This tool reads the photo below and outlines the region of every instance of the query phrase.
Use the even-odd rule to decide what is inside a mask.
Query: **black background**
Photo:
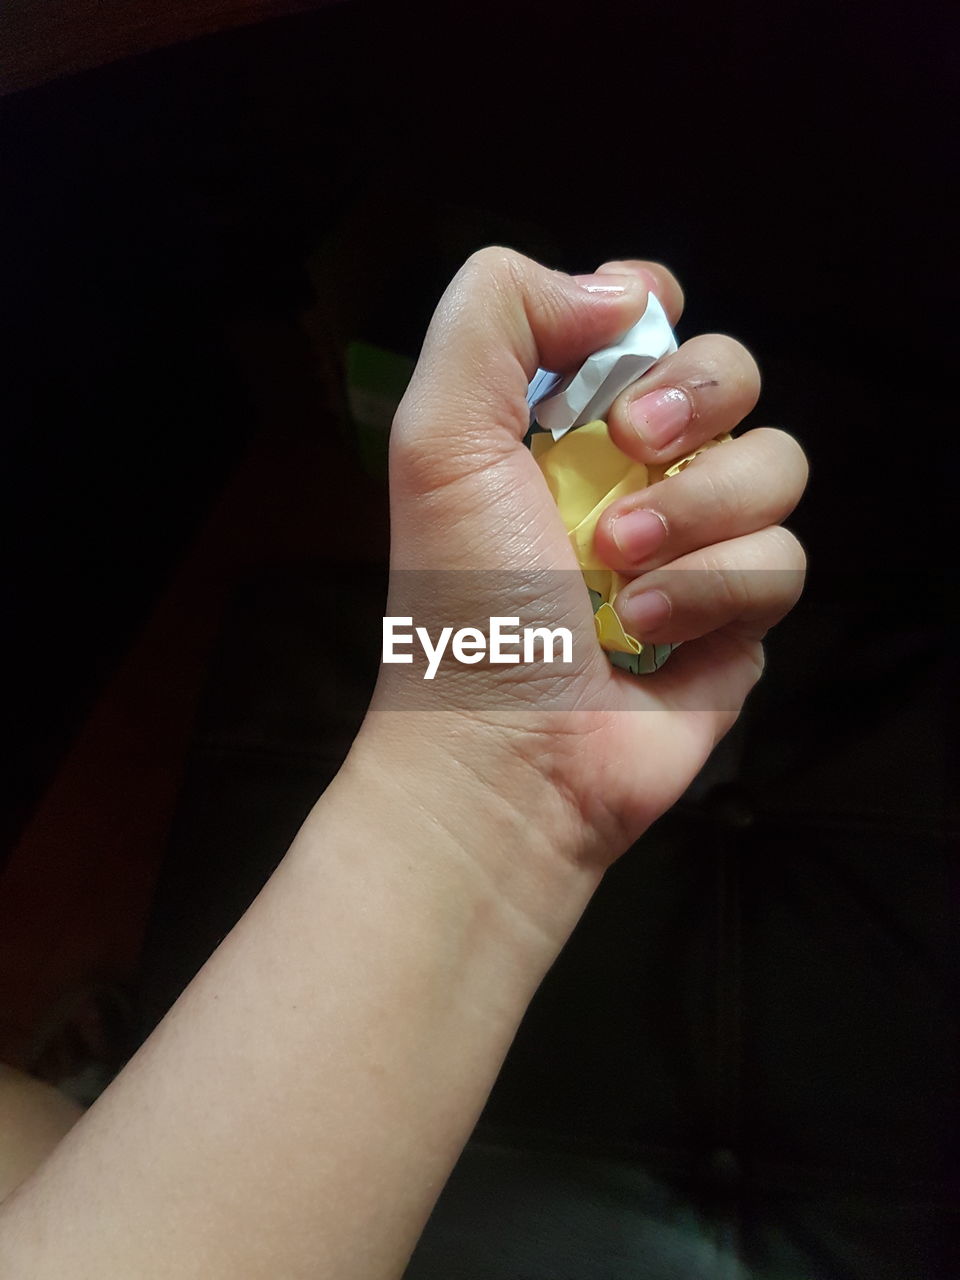
[[[955,969],[951,932],[943,605],[952,562],[952,319],[948,30],[946,6],[702,4],[489,4],[461,10],[356,3],[197,41],[51,84],[4,100],[0,344],[8,562],[16,607],[6,695],[11,791],[5,822],[14,836],[79,721],[135,633],[257,423],[249,388],[225,337],[238,311],[297,314],[314,300],[304,261],[360,207],[383,210],[342,265],[366,338],[414,356],[435,298],[466,252],[497,240],[574,272],[619,255],[666,261],[688,291],[680,338],[705,330],[732,332],[755,352],[766,380],[755,418],[793,430],[812,458],[811,489],[791,524],[807,546],[812,570],[807,598],[771,645],[771,674],[754,703],[733,773],[662,836],[674,869],[662,883],[661,922],[707,840],[725,893],[734,883],[748,944],[735,987],[753,1014],[738,1030],[738,1079],[704,1086],[655,1061],[675,1092],[655,1113],[624,1063],[642,1057],[642,1038],[628,1011],[668,1024],[670,999],[638,1006],[622,982],[620,1017],[590,994],[609,977],[602,938],[637,888],[626,869],[600,923],[588,921],[537,1002],[490,1108],[493,1128],[538,1129],[598,1149],[683,1148],[717,1195],[731,1147],[739,1169],[781,1160],[865,1182],[895,1200],[909,1186],[934,1207],[955,1187]],[[882,1275],[939,1275],[940,1227],[909,1258]],[[569,990],[597,1049],[584,1067],[569,1020]],[[809,1275],[881,1275],[874,1263],[820,1261]],[[678,990],[705,956],[665,935],[664,953],[680,954]],[[725,1090],[746,1098],[734,1135],[724,1130]],[[802,957],[813,946],[824,960],[817,972]],[[835,886],[827,906],[810,885]],[[666,1037],[684,1060],[681,1028]]]
[[[941,534],[950,411],[944,359],[950,346],[949,33],[945,10],[823,4],[488,5],[472,11],[353,3],[206,39],[65,80],[3,100],[2,344],[6,498],[21,589],[10,711],[19,747],[12,780],[20,815],[62,740],[62,726],[110,664],[158,579],[178,554],[248,428],[243,381],[224,350],[224,319],[239,308],[294,309],[310,301],[303,260],[359,198],[381,201],[390,238],[365,245],[357,269],[366,337],[414,355],[437,294],[466,251],[497,239],[574,271],[615,255],[656,257],[674,267],[689,295],[680,337],[709,329],[735,333],[756,353],[768,381],[758,416],[796,432],[811,455],[814,482],[793,525],[808,546],[815,574],[836,574],[881,627],[925,615],[946,552]]]

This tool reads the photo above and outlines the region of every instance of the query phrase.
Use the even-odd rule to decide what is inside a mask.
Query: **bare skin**
[[[399,1275],[488,1094],[526,1006],[610,864],[683,792],[761,674],[763,634],[795,603],[803,577],[803,551],[778,524],[802,494],[807,468],[797,444],[778,431],[757,431],[704,455],[682,475],[623,500],[601,521],[596,546],[613,567],[666,575],[630,582],[621,604],[657,580],[669,606],[654,638],[689,640],[662,671],[641,681],[612,670],[595,643],[583,588],[545,602],[545,617],[565,619],[581,639],[577,661],[550,686],[489,665],[439,683],[429,709],[409,709],[406,668],[389,669],[343,771],[317,803],[272,880],[135,1059],[0,1211],[0,1271],[32,1277],[331,1277],[370,1280]],[[570,368],[638,319],[652,285],[676,321],[683,295],[669,271],[650,263],[612,263],[580,283],[504,250],[485,250],[468,261],[442,298],[392,435],[393,595],[405,570],[433,569],[447,598],[423,603],[439,617],[476,589],[473,569],[492,570],[487,597],[466,602],[489,615],[515,613],[536,574],[577,569],[567,537],[533,460],[523,446],[526,382],[535,367]],[[610,428],[637,459],[657,459],[650,440],[629,427],[628,404],[645,390],[667,387],[692,400],[680,452],[734,426],[757,398],[757,371],[746,352],[728,339],[703,338],[687,345],[619,400]],[[656,511],[664,536],[636,558],[616,538],[617,523],[639,508]],[[699,573],[673,574],[679,560]]]
[[[54,1088],[8,1066],[0,1064],[0,1202],[33,1171],[59,1142],[83,1113],[83,1109]]]

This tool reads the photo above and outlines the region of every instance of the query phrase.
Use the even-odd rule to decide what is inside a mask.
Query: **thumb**
[[[649,281],[638,273],[573,277],[551,270],[509,250],[491,247],[474,254],[456,275],[436,307],[414,375],[395,417],[390,444],[391,562],[388,613],[429,636],[479,634],[497,617],[524,620],[524,625],[559,624],[590,642],[582,651],[599,662],[590,604],[570,541],[544,478],[523,441],[529,427],[526,388],[538,364],[561,373],[576,367],[592,352],[616,339],[637,321],[646,307]],[[503,668],[474,667],[475,657],[444,683],[445,697],[461,710],[478,698],[503,699]],[[389,688],[422,692],[423,674],[408,667],[389,672]],[[583,663],[577,657],[571,672],[579,676]]]
[[[443,294],[427,332],[417,366],[393,425],[396,451],[439,453],[444,463],[458,459],[472,469],[483,464],[490,452],[521,441],[528,429],[527,384],[539,365],[557,372],[574,368],[594,351],[618,338],[641,317],[654,276],[641,272],[574,277],[547,268],[507,248],[484,248],[470,257]]]

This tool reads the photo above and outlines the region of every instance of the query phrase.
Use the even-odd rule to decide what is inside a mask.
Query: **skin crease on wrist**
[[[39,1280],[210,1280],[281,1276],[373,1280],[398,1276],[478,1115],[529,1001],[609,866],[684,790],[739,711],[762,668],[762,636],[795,602],[803,579],[803,552],[779,523],[797,503],[806,477],[802,454],[790,437],[770,429],[710,450],[674,479],[627,497],[597,531],[596,551],[616,568],[615,516],[648,503],[666,519],[651,578],[671,603],[660,640],[688,640],[662,671],[642,681],[613,670],[595,642],[592,614],[566,532],[539,471],[524,445],[526,384],[537,365],[566,370],[622,332],[642,313],[651,281],[674,324],[684,298],[670,272],[654,263],[610,262],[584,284],[503,249],[474,254],[451,283],[437,309],[391,438],[391,600],[405,570],[429,569],[441,587],[420,597],[426,623],[463,604],[480,614],[512,616],[521,591],[559,570],[575,587],[548,600],[580,636],[582,658],[555,684],[477,667],[469,712],[458,679],[438,687],[428,710],[401,709],[422,691],[400,667],[384,677],[345,767],[317,803],[275,874],[145,1045],[39,1170],[0,1207],[0,1274]],[[686,444],[733,429],[757,391],[755,367],[740,345],[699,339],[660,363],[635,394],[699,381],[702,413],[684,426]],[[641,462],[650,443],[630,425],[629,390],[611,411],[610,433]],[[488,597],[470,595],[477,569],[498,574]],[[755,500],[758,465],[774,482]]]

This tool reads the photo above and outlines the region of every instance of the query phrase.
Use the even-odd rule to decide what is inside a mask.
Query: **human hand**
[[[413,380],[396,416],[391,447],[392,550],[390,615],[410,616],[435,636],[443,625],[482,624],[494,616],[520,616],[526,625],[568,626],[574,636],[573,662],[560,665],[444,666],[431,685],[411,666],[384,668],[362,739],[390,759],[416,758],[409,785],[429,797],[439,768],[445,784],[466,771],[502,804],[526,809],[565,855],[606,866],[684,791],[718,740],[730,728],[762,669],[762,636],[795,603],[802,585],[804,555],[796,539],[778,525],[800,499],[807,466],[797,442],[779,430],[758,429],[700,456],[679,475],[612,503],[598,524],[594,549],[607,564],[632,579],[616,603],[628,631],[647,642],[686,642],[659,673],[639,678],[613,669],[596,643],[591,607],[563,524],[536,463],[522,442],[528,426],[526,385],[537,366],[566,371],[629,328],[645,309],[648,288],[656,292],[674,324],[682,311],[681,287],[666,269],[651,263],[611,262],[580,282],[501,248],[474,254],[447,288],[431,323]],[[661,465],[734,428],[756,402],[760,378],[746,349],[727,337],[703,336],[687,342],[621,395],[608,416],[611,438],[631,458]]]
[[[147,1043],[37,1173],[4,1203],[0,1217],[0,1268],[5,1274],[208,1277],[246,1275],[398,1276],[478,1115],[524,1011],[607,865],[683,791],[759,676],[763,633],[794,603],[802,576],[803,553],[776,524],[797,502],[806,473],[799,447],[779,432],[759,431],[703,454],[681,474],[613,503],[596,528],[596,552],[631,579],[616,606],[641,639],[688,640],[661,671],[641,679],[613,669],[596,643],[592,611],[573,550],[541,471],[524,445],[527,381],[537,365],[566,370],[628,328],[642,314],[650,284],[676,320],[682,295],[668,271],[648,264],[610,263],[586,286],[504,250],[487,250],[470,260],[443,296],[394,427],[391,469],[393,536],[390,609],[428,627],[516,616],[574,632],[572,660],[561,664],[448,666],[427,686],[414,665],[384,667],[370,714],[347,764],[312,810],[275,874]],[[624,394],[609,416],[612,435],[633,457],[662,462],[733,426],[756,399],[757,375],[745,351],[729,339],[702,338],[687,344]],[[666,387],[674,413],[688,395],[693,411],[676,440],[657,449],[629,429],[629,408],[641,393]],[[670,598],[669,617],[640,622],[637,600],[650,587]],[[638,516],[657,511],[663,531]]]

